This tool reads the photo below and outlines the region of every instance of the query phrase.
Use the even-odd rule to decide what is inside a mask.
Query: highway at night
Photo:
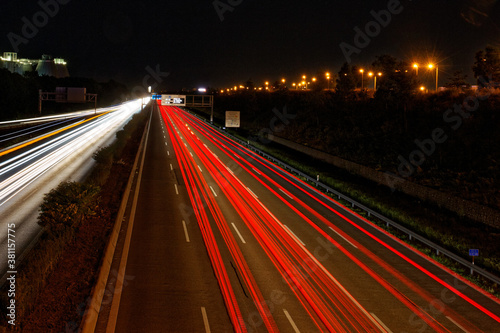
[[[440,265],[424,256],[305,183],[226,137],[207,123],[177,107],[159,105],[153,111],[147,134],[146,148],[139,172],[136,200],[132,206],[133,231],[120,259],[120,268],[128,281],[121,292],[117,292],[105,315],[100,317],[97,332],[152,331],[178,332],[495,332],[500,326],[500,305],[496,300]]]
[[[34,241],[42,229],[36,222],[43,196],[60,183],[67,180],[80,181],[86,177],[94,162],[92,158],[93,153],[113,141],[116,133],[131,117],[135,113],[141,110],[141,100],[99,110],[98,114],[94,115],[94,111],[87,115],[87,119],[81,119],[82,114],[78,113],[70,115],[77,120],[61,123],[58,128],[42,135],[33,133],[34,137],[15,145],[10,146],[0,151],[0,214],[1,218],[0,239],[0,246],[7,249],[7,224],[15,224],[16,236],[16,252],[20,260],[25,249]],[[2,256],[0,260],[0,271],[3,276],[7,270],[7,256]],[[25,134],[26,130],[17,130],[10,134],[2,136],[3,140],[11,139],[21,134]],[[35,120],[40,121],[41,117]]]

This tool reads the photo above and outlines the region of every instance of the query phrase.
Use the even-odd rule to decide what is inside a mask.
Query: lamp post
[[[374,79],[374,91],[376,91],[376,81],[378,75],[379,77],[383,75],[381,74],[383,73],[379,72],[375,75],[373,72],[369,72],[368,74],[371,78],[373,75]]]
[[[375,75],[374,84],[374,90],[376,90],[376,77]],[[378,77],[382,76],[382,74],[380,71],[378,74],[377,72],[377,76],[380,76]]]
[[[418,67],[419,67],[417,63],[414,63],[413,65],[413,69],[414,68],[416,72],[416,76],[418,76]]]
[[[363,90],[364,73],[364,69],[361,69],[359,70],[362,76],[361,85],[361,90]]]
[[[431,64],[428,65],[429,70],[432,70],[434,67],[435,65],[436,71],[435,86],[435,90],[437,93],[438,87],[438,66],[431,63]]]
[[[330,90],[330,74],[328,71],[326,74],[328,91]]]

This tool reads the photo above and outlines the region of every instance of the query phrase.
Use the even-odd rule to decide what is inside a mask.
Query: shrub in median
[[[98,208],[98,196],[100,191],[99,187],[95,185],[75,182],[63,182],[56,188],[45,194],[38,219],[38,223],[42,226],[53,236],[57,236],[64,232],[67,228],[76,226],[81,222],[84,217],[95,215]]]

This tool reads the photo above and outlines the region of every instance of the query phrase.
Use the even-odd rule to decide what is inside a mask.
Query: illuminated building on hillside
[[[45,75],[60,78],[69,77],[69,73],[67,68],[67,64],[65,60],[61,58],[53,58],[49,55],[43,55],[41,59],[36,60],[23,58],[19,59],[17,53],[11,52],[4,52],[2,57],[0,57],[2,65],[1,67],[7,69],[12,73],[16,73],[23,75],[28,72],[35,71],[37,72],[39,76]]]

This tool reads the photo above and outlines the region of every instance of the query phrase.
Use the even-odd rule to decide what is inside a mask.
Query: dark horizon
[[[202,2],[191,0],[166,4],[148,0],[140,2],[110,0],[104,3],[94,0],[83,2],[67,0],[44,0],[33,3],[26,0],[6,2],[0,24],[4,33],[0,43],[0,53],[17,51],[20,58],[39,58],[43,53],[66,59],[71,76],[93,78],[100,81],[115,80],[131,85],[142,85],[147,75],[154,76],[148,68],[162,73],[162,87],[173,90],[201,86],[219,88],[225,88],[251,79],[257,84],[267,80],[273,82],[284,77],[290,82],[305,74],[309,76],[328,71],[336,74],[343,63],[350,59],[352,65],[368,69],[377,55],[388,54],[402,60],[424,63],[433,62],[439,64],[440,86],[457,70],[462,70],[470,83],[475,83],[471,69],[474,62],[474,54],[488,45],[500,46],[500,6],[496,0],[479,1],[460,1],[450,4],[437,3],[428,0],[422,1],[357,1],[339,4],[317,0],[306,3],[295,1],[256,2],[234,1],[232,7],[226,0]],[[355,40],[357,26],[364,34],[368,25],[372,37]],[[346,57],[346,45],[357,48]],[[480,9],[485,15],[473,16]],[[25,28],[33,23],[35,31]],[[147,79],[151,84],[155,79]]]

